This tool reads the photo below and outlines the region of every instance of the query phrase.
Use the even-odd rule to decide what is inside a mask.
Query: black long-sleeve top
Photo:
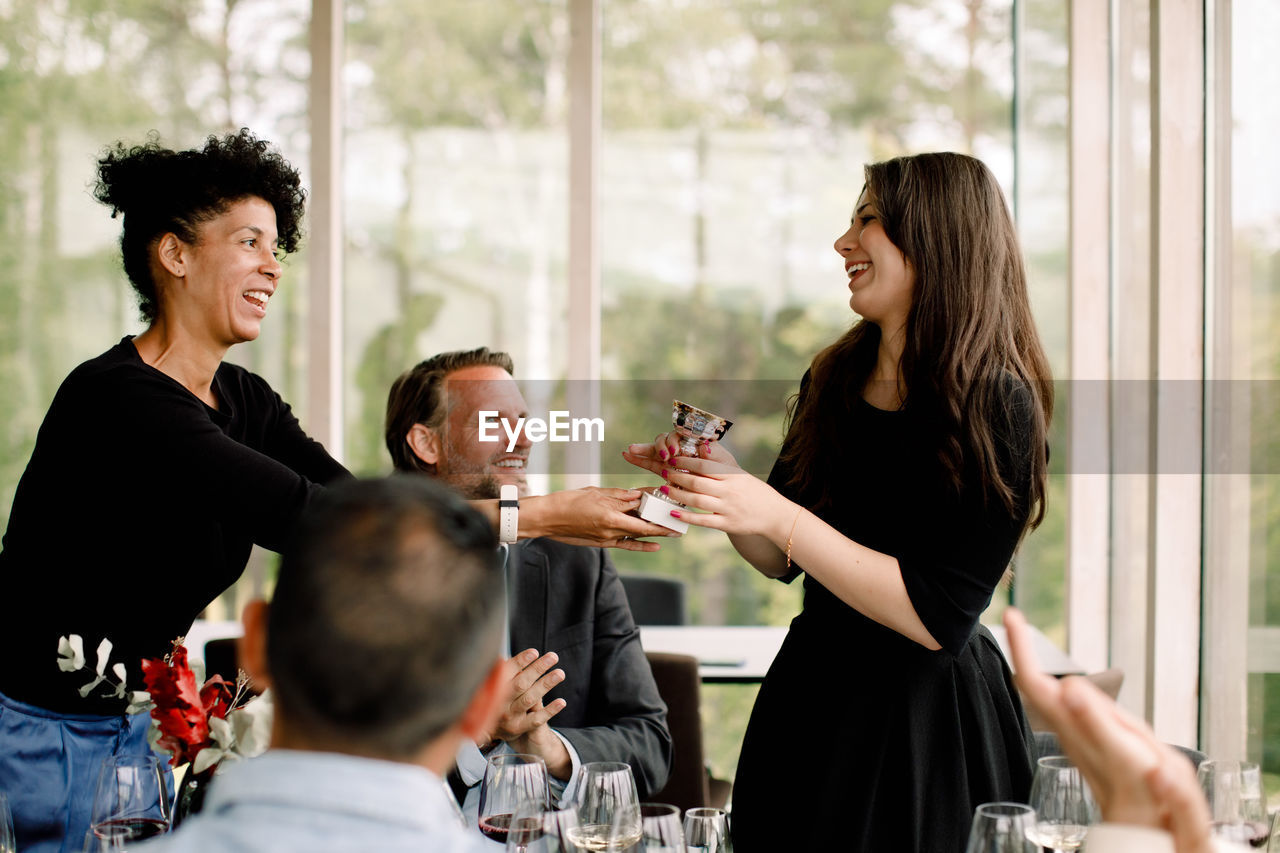
[[[80,696],[77,689],[92,678],[97,644],[106,636],[114,645],[110,660],[127,664],[129,689],[142,689],[140,659],[162,656],[207,605],[241,576],[254,543],[278,551],[294,521],[321,484],[351,475],[302,429],[289,407],[259,376],[232,364],[222,363],[213,378],[219,409],[209,407],[172,378],[143,362],[129,336],[104,354],[78,366],[61,385],[40,428],[33,454],[18,485],[0,558],[0,693],[61,713],[116,713],[123,709],[122,701]],[[75,633],[84,637],[86,669],[63,674],[57,666],[58,637]]]

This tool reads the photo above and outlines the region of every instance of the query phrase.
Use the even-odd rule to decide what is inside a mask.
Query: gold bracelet
[[[791,565],[791,556],[792,540],[799,517],[803,511],[803,507],[799,507],[795,516],[793,522],[786,544],[786,569],[789,569]]]

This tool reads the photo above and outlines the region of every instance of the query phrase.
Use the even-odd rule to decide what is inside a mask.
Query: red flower
[[[237,692],[218,674],[207,680],[203,687],[197,687],[195,675],[187,664],[187,651],[180,641],[175,641],[172,652],[165,659],[143,659],[142,666],[145,684],[154,705],[150,714],[159,723],[160,735],[158,745],[172,754],[171,763],[175,767],[195,759],[201,750],[213,744],[208,722],[211,717],[225,718],[238,700]]]

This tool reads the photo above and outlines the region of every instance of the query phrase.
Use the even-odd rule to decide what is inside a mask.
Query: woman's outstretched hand
[[[639,537],[661,536],[666,537],[680,535],[669,529],[646,521],[627,513],[638,508],[642,492],[633,489],[587,487],[556,492],[522,500],[520,518],[521,533],[550,538],[572,544],[594,547],[609,547],[635,551],[658,551],[660,546],[657,542],[641,541]]]

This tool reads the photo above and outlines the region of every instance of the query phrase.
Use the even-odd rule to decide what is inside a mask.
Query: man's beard
[[[468,477],[462,482],[449,481],[453,487],[468,499],[500,499],[500,485],[498,478],[491,474],[486,474],[477,479]]]
[[[478,465],[471,462],[446,442],[444,449],[446,464],[437,466],[437,475],[466,498],[476,500],[499,499],[501,483],[495,474],[490,470],[488,462]]]

